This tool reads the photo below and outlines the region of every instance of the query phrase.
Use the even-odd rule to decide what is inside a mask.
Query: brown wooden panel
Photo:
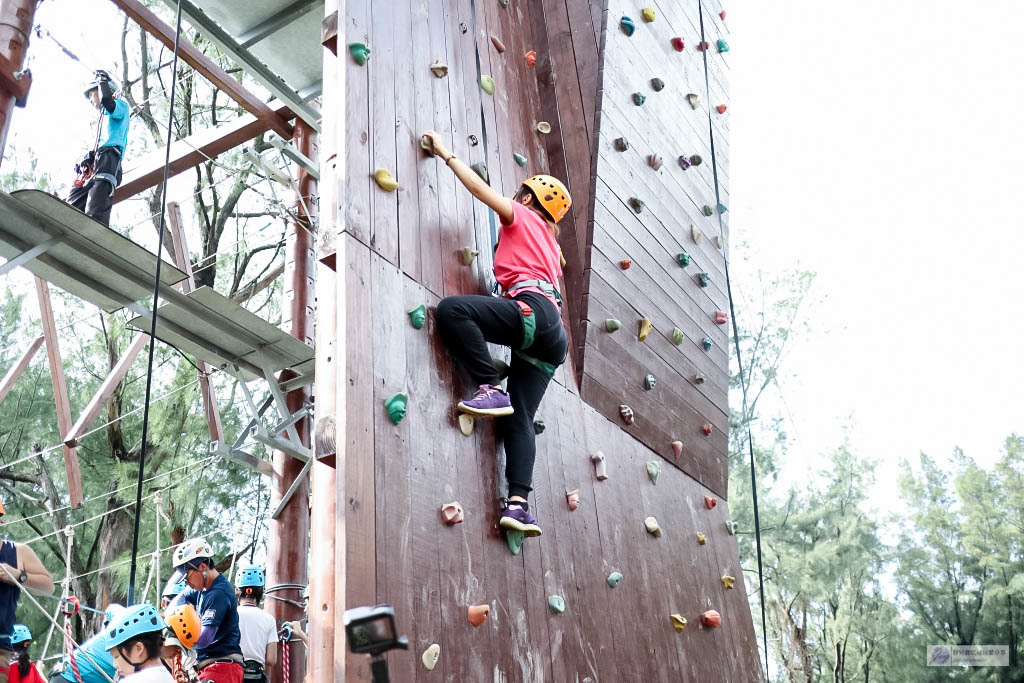
[[[402,74],[395,66],[402,61],[396,57],[396,51],[406,55],[407,46],[396,46],[396,3],[370,2],[370,37],[373,54],[364,67],[368,78],[368,98],[370,110],[369,132],[371,169],[386,168],[395,173],[397,168],[395,91],[397,86],[396,78]],[[375,251],[393,264],[398,264],[398,204],[402,189],[387,193],[374,182],[370,190],[372,219],[370,233],[371,245]],[[399,184],[412,183],[412,174],[407,177],[396,176]],[[403,81],[403,87],[408,88],[408,81]]]
[[[338,56],[345,68],[345,104],[346,120],[344,140],[345,147],[344,230],[366,245],[371,247],[371,191],[378,191],[372,176],[376,169],[372,165],[370,140],[371,128],[369,97],[369,70],[356,64],[346,49]],[[345,31],[345,41],[370,43],[370,0],[347,0],[345,8],[347,16]]]

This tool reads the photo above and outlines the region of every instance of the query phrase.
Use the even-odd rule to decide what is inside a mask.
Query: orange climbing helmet
[[[189,603],[183,603],[165,613],[164,619],[168,628],[184,648],[192,649],[198,641],[202,630],[201,620],[195,607]]]
[[[572,203],[572,199],[565,185],[555,177],[548,175],[535,175],[523,181],[522,185],[530,190],[533,195],[557,224],[567,214]]]

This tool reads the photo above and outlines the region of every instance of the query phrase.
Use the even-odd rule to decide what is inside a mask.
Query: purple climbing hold
[[[680,166],[684,171],[688,169],[691,165],[689,158],[683,155],[678,158],[678,162]]]

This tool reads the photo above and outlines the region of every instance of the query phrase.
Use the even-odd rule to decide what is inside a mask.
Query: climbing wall
[[[339,303],[339,467],[345,471],[338,536],[346,540],[345,606],[391,603],[411,650],[388,655],[392,681],[519,681],[760,680],[757,648],[725,499],[726,333],[707,316],[726,307],[718,217],[700,214],[703,204],[714,205],[705,96],[696,2],[652,4],[656,20],[644,23],[639,6],[581,0],[455,0],[389,3],[348,0],[337,64],[344,67],[346,119],[333,153],[346,169],[334,251]],[[546,171],[566,178],[576,202],[559,238],[567,260],[565,321],[572,337],[573,357],[556,375],[536,417],[543,421],[531,505],[545,532],[515,552],[498,526],[505,456],[490,423],[479,421],[469,437],[462,434],[453,405],[471,389],[438,338],[432,313],[444,295],[489,292],[497,219],[459,185],[449,170],[420,151],[419,132],[437,129],[460,160],[486,165],[491,185],[510,197],[525,176]],[[724,57],[712,50],[712,100],[725,99]],[[716,113],[716,143],[724,192],[727,154],[725,119]],[[367,658],[348,655],[346,680],[369,680]],[[725,34],[718,7],[706,6],[710,42]],[[704,164],[684,172],[675,160],[680,154],[703,156]],[[441,507],[456,501],[463,521],[446,525]],[[641,344],[636,332],[643,316],[652,320],[652,332]],[[468,618],[471,607],[486,606],[487,616],[477,627]],[[619,415],[620,403],[633,407],[636,422],[628,427]],[[440,646],[435,666],[428,670],[421,658],[434,645]],[[637,23],[631,38],[618,27],[624,13]],[[660,172],[645,164],[650,152],[665,156]],[[701,245],[691,242],[690,223],[704,231]],[[625,135],[631,147],[618,153],[612,141]],[[683,249],[693,258],[684,270],[675,259]],[[634,195],[646,204],[639,215],[628,207]],[[618,332],[605,332],[607,317],[621,321]],[[700,109],[687,106],[689,92],[700,94]],[[699,271],[710,274],[707,289],[693,279]],[[651,93],[650,78],[665,81],[664,90]],[[687,41],[683,53],[673,50],[671,37]],[[642,108],[632,103],[637,90],[648,96]],[[686,337],[678,346],[671,337],[676,325]],[[424,324],[408,311],[425,306]],[[657,378],[652,390],[643,388],[647,373]]]

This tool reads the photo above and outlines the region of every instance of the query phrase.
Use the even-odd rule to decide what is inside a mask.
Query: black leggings
[[[104,225],[109,225],[113,201],[113,195],[114,189],[108,181],[93,177],[82,187],[73,187],[69,195],[68,203],[98,221]],[[95,164],[97,173],[104,173],[114,175],[120,184],[122,176],[121,163],[121,155],[117,147],[101,147],[97,152]]]
[[[487,296],[466,295],[447,297],[439,303],[435,317],[438,329],[445,343],[467,370],[476,384],[499,384],[499,378],[485,342],[512,347],[513,351],[521,348],[524,331],[520,306],[510,299]],[[514,414],[498,419],[498,426],[505,443],[508,495],[526,497],[532,489],[532,479],[536,452],[533,419],[551,377],[540,368],[513,352],[510,365],[507,386]],[[554,366],[560,365],[566,358],[568,344],[558,309],[548,298],[533,292],[526,292],[515,297],[531,306],[537,322],[533,344],[522,352],[535,359]]]

